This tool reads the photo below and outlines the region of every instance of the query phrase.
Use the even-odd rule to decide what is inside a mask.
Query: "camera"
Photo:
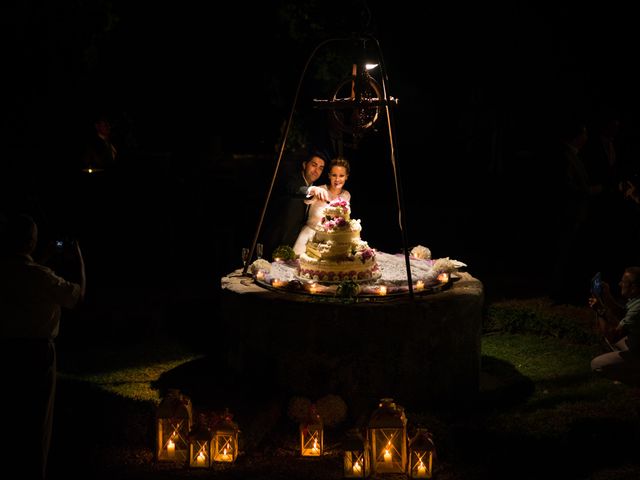
[[[55,251],[59,253],[62,253],[69,250],[69,247],[73,246],[74,241],[72,237],[68,236],[63,236],[55,239],[53,243]]]

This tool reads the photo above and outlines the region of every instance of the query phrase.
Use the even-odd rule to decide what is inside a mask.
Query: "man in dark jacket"
[[[313,185],[320,177],[326,164],[329,160],[327,153],[320,151],[313,151],[306,160],[301,163],[301,169],[293,168],[283,172],[282,179],[278,184],[274,193],[274,197],[269,206],[269,214],[264,236],[265,250],[268,259],[278,246],[283,245],[293,246],[302,227],[306,221],[308,206],[304,203],[304,199],[316,196],[324,201],[328,200],[328,194],[326,190]]]

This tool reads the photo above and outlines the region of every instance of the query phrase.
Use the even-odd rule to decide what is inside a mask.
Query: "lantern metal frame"
[[[190,442],[190,459],[189,466],[193,468],[210,468],[212,463],[211,458],[211,439],[205,440],[199,440],[197,439]]]
[[[371,467],[372,473],[405,473],[407,464],[407,435],[406,431],[407,421],[403,408],[395,404],[392,398],[381,399],[378,409],[373,412],[367,430],[369,442],[371,446]]]
[[[300,454],[304,457],[318,457],[323,455],[324,443],[324,432],[322,419],[317,411],[316,406],[312,404],[308,412],[306,421],[302,422],[299,427],[300,437]]]
[[[231,420],[231,416],[227,410],[222,420],[215,426],[213,434],[212,448],[211,457],[214,462],[223,463],[233,463],[237,458],[239,451],[238,437],[239,435],[239,429],[237,424]]]
[[[430,479],[433,475],[433,462],[435,454],[435,446],[430,432],[426,429],[422,428],[418,428],[416,433],[409,442],[409,461],[407,469],[408,478],[425,478]]]
[[[188,436],[191,429],[192,419],[192,411],[191,400],[177,390],[171,389],[160,403],[156,411],[156,461],[160,462],[187,463],[189,458],[189,447]]]
[[[189,467],[194,468],[210,468],[212,464],[212,442],[213,434],[206,424],[203,415],[189,434]]]
[[[324,434],[322,422],[314,422],[312,423],[304,423],[300,425],[300,446],[301,456],[306,457],[313,457],[322,456],[323,452],[323,440]]]
[[[361,434],[358,430],[353,430],[349,432],[346,440],[343,444],[343,478],[367,478],[370,474],[370,451],[369,444],[366,437]]]

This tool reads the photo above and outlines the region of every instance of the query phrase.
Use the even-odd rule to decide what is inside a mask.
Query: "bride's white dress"
[[[313,238],[315,231],[313,227],[319,223],[322,217],[322,213],[328,202],[315,199],[312,199],[304,202],[310,205],[306,224],[302,228],[295,243],[293,248],[295,253],[298,255],[305,252],[307,241]],[[329,192],[330,201],[340,198],[350,203],[350,193],[346,190],[343,189],[339,195],[333,195]],[[327,184],[320,187],[328,190]]]

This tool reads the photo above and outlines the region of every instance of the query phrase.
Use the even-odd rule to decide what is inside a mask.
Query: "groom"
[[[326,164],[330,159],[326,152],[319,150],[313,150],[301,164],[302,169],[291,169],[281,176],[282,180],[276,187],[275,195],[269,207],[270,213],[264,236],[266,258],[270,258],[274,250],[280,245],[293,245],[302,227],[306,221],[308,206],[304,203],[305,199],[315,196],[328,202],[328,194],[326,190],[313,185],[320,177]]]

